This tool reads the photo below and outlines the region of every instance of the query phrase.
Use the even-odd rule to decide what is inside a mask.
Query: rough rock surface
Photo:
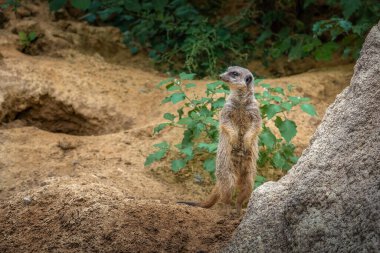
[[[288,175],[276,183],[266,183],[252,195],[246,215],[237,230],[231,242],[224,252],[377,252],[380,248],[380,73],[380,22],[368,35],[355,69],[351,85],[342,92],[328,109],[324,119],[314,135],[308,148]]]

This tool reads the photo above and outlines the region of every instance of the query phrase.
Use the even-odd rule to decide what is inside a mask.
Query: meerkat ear
[[[252,78],[253,79],[251,75],[250,75],[246,77],[245,80],[246,85],[248,85],[252,82]]]

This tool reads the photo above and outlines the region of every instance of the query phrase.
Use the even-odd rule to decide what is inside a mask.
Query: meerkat
[[[202,202],[177,202],[181,203],[204,208],[210,208],[220,199],[229,208],[232,203],[232,196],[235,189],[237,193],[236,202],[236,208],[237,214],[240,214],[243,204],[248,201],[251,194],[254,180],[256,176],[256,163],[258,156],[258,138],[261,128],[261,121],[262,121],[258,104],[254,96],[254,78],[251,72],[244,68],[237,66],[230,66],[226,72],[220,75],[220,79],[229,84],[230,89],[230,93],[226,100],[226,102],[220,113],[220,121],[219,140],[216,159],[216,184],[209,198]]]

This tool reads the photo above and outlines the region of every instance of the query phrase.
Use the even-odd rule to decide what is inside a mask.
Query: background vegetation
[[[343,57],[357,58],[366,33],[380,19],[380,2],[376,0],[307,0],[303,1],[277,0],[229,1],[154,0],[150,1],[124,0],[50,0],[50,9],[56,11],[68,4],[83,11],[83,19],[91,23],[99,25],[104,24],[116,26],[123,32],[124,40],[133,54],[139,51],[145,51],[159,67],[165,70],[185,71],[202,75],[214,75],[231,63],[244,65],[248,61],[254,59],[260,59],[266,64],[281,57],[286,57],[290,61],[307,57],[312,57],[318,60],[330,60],[335,52]],[[12,0],[8,2],[18,2]]]

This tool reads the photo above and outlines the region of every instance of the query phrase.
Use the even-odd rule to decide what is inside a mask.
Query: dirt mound
[[[0,240],[0,252],[28,251],[49,252],[53,251],[76,252],[80,251],[93,252],[204,252],[214,251],[225,243],[238,223],[215,215],[206,210],[191,209],[177,205],[170,205],[149,201],[136,200],[132,197],[125,196],[120,190],[103,184],[85,183],[78,184],[69,180],[54,180],[46,186],[23,194],[16,194],[11,201],[0,206],[0,221],[3,235]]]
[[[128,129],[146,124],[147,120],[139,116],[148,111],[147,107],[154,105],[157,96],[162,97],[159,93],[149,94],[159,79],[151,74],[134,68],[123,69],[119,66],[105,63],[101,56],[89,57],[70,50],[62,50],[61,54],[65,56],[66,60],[71,59],[69,64],[55,58],[43,57],[29,57],[7,47],[3,52],[4,57],[0,73],[2,79],[0,95],[0,121],[6,125],[16,120],[19,125],[35,126],[48,131],[80,135],[95,135],[115,132]],[[153,99],[140,100],[136,101],[136,97],[149,97]],[[79,80],[77,76],[87,76]],[[135,107],[140,102],[141,106]],[[83,65],[79,69],[78,65]]]

